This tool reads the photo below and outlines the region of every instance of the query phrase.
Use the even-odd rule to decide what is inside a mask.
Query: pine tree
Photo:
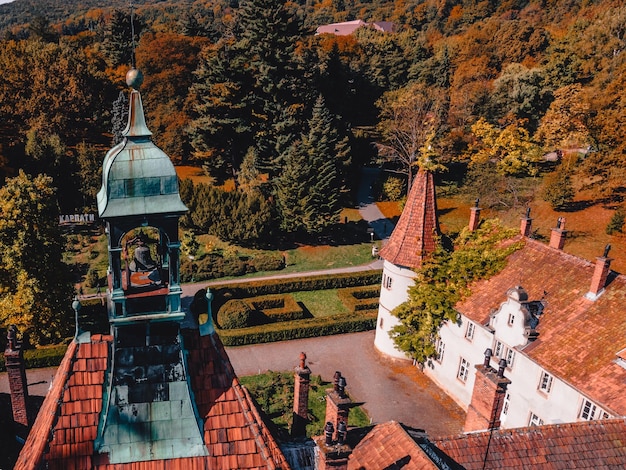
[[[306,226],[304,222],[308,215],[310,191],[309,180],[309,175],[311,168],[307,152],[301,141],[296,141],[285,155],[283,171],[275,181],[275,191],[277,207],[281,220],[281,229],[289,233],[304,231]]]
[[[311,234],[319,234],[336,222],[341,208],[341,181],[338,170],[345,163],[340,159],[345,158],[345,141],[339,138],[330,114],[324,105],[323,98],[319,97],[314,107],[312,115],[308,122],[308,133],[291,146],[285,157],[284,167],[276,185],[277,203],[282,222],[281,227],[288,232],[306,231]]]
[[[304,78],[306,74],[295,51],[301,36],[301,19],[292,5],[268,0],[249,0],[241,3],[237,13],[237,27],[227,32],[218,44],[203,51],[190,98],[196,114],[190,129],[195,158],[207,161],[210,167],[221,174],[236,173],[248,148],[254,146],[258,152],[259,168],[273,176],[280,170],[282,157],[303,128],[301,113],[305,106],[310,87],[306,85]]]

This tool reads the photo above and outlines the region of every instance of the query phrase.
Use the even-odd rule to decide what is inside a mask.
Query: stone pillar
[[[550,242],[549,246],[556,249],[561,250],[563,249],[567,232],[564,227],[565,227],[565,218],[559,216],[557,223],[557,227],[552,229],[551,234]]]
[[[293,421],[291,431],[292,437],[305,436],[306,432],[306,425],[308,422],[308,403],[311,371],[306,364],[306,354],[301,351],[300,358],[300,363],[295,369],[294,395],[293,416]]]
[[[468,432],[474,431],[496,429],[500,427],[500,416],[502,409],[507,388],[511,381],[503,376],[506,365],[506,360],[501,360],[497,371],[485,364],[476,365],[476,376],[470,406],[469,406],[463,431]]]
[[[17,340],[17,329],[13,324],[8,328],[7,343],[7,347],[4,353],[5,360],[8,376],[13,414],[13,418],[15,422],[28,428],[30,424],[27,405],[28,399],[28,391],[23,354],[23,350]]]
[[[477,199],[474,207],[471,208],[470,218],[469,223],[469,227],[468,227],[470,231],[474,231],[477,229],[480,222],[480,218],[481,208],[478,207],[478,204],[479,200]]]

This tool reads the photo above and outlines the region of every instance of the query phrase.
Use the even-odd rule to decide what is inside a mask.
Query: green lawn
[[[274,423],[279,428],[288,433],[292,421],[294,372],[268,372],[259,375],[240,377],[240,381],[250,392],[258,404]],[[307,436],[315,436],[322,435],[325,423],[326,401],[326,389],[333,387],[330,383],[323,381],[319,375],[312,375],[309,394],[309,416],[310,422],[306,428]],[[359,407],[355,407],[350,410],[348,426],[362,427],[370,424],[370,420],[366,413]]]
[[[320,317],[343,313],[350,313],[348,309],[338,297],[337,294],[337,289],[327,289],[329,290],[313,291],[298,291],[291,294],[297,302],[302,302],[304,305],[314,317]]]

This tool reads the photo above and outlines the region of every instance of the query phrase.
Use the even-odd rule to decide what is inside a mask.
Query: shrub
[[[623,229],[625,221],[626,215],[625,211],[620,206],[615,212],[607,225],[605,230],[607,235],[613,235],[616,233],[621,233]]]
[[[379,193],[378,199],[383,200],[396,201],[400,199],[405,192],[406,188],[406,178],[402,178],[394,175],[385,175],[384,179],[378,184],[380,185],[377,192]]]
[[[87,273],[85,281],[88,287],[93,288],[99,285],[100,278],[99,277],[98,272],[97,270],[92,268]]]
[[[575,194],[571,179],[571,172],[560,165],[554,172],[546,176],[544,182],[544,187],[542,195],[544,201],[550,203],[551,207],[556,210],[562,209],[572,202]]]
[[[225,329],[235,329],[249,327],[253,325],[253,310],[244,300],[234,299],[225,303],[219,310],[217,317],[219,327]]]
[[[279,253],[274,252],[270,253],[261,253],[255,256],[250,260],[250,264],[254,269],[254,271],[272,271],[279,270],[283,269],[285,265],[285,261],[283,255]]]

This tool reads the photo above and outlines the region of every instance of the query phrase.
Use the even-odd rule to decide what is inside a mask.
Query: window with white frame
[[[512,368],[515,357],[515,351],[512,349],[508,349],[507,347],[506,355],[505,360],[506,358],[507,366],[508,368]]]
[[[499,341],[496,340],[494,348],[494,356],[500,358],[502,358],[502,354],[504,349],[504,344]]]
[[[547,372],[543,371],[540,378],[539,386],[539,390],[547,394],[548,393],[550,392],[553,379],[553,377],[549,374]]]
[[[594,418],[596,411],[597,406],[590,401],[585,399],[584,398],[583,403],[581,409],[580,415],[579,417],[584,420],[590,420],[594,419]]]
[[[468,322],[467,328],[465,333],[465,337],[467,340],[472,341],[474,336],[475,326],[476,325],[472,322]]]
[[[462,358],[461,358],[457,375],[457,378],[464,382],[468,381],[467,380],[469,368],[469,363],[466,359]]]
[[[587,399],[583,399],[580,413],[579,418],[584,420],[605,419],[609,417],[609,414],[604,410],[598,407],[593,403]]]
[[[512,326],[514,323],[515,315],[511,313],[510,312],[508,316],[508,320],[507,322],[509,326]]]
[[[392,282],[392,278],[386,274],[383,274],[383,278],[382,283],[384,288],[389,289],[391,288]]]
[[[383,317],[381,317],[379,323],[379,328],[382,329],[383,327],[384,322],[383,319],[384,321]]]
[[[441,363],[443,359],[445,350],[445,344],[440,338],[437,343],[437,354],[436,358],[437,362]]]
[[[530,414],[529,422],[529,426],[540,426],[544,423],[542,419],[532,412]]]
[[[508,413],[509,408],[510,404],[510,394],[507,392],[505,396],[505,397],[502,410],[502,414],[507,415]]]

